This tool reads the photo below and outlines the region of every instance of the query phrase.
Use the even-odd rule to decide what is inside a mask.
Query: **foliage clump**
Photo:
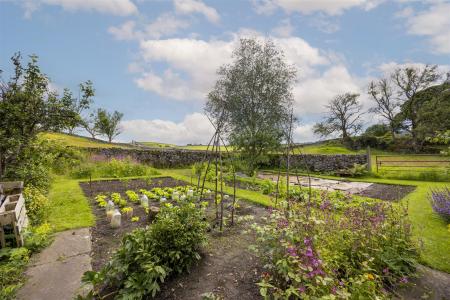
[[[167,204],[163,205],[155,222],[149,228],[140,228],[125,236],[121,245],[115,253],[109,263],[98,272],[86,272],[82,280],[94,285],[94,289],[90,292],[89,297],[103,293],[103,290],[115,290],[115,299],[141,299],[146,296],[154,297],[160,289],[160,284],[168,277],[173,274],[179,274],[189,269],[194,263],[200,259],[200,246],[206,241],[205,232],[208,224],[204,220],[204,212],[192,203],[185,201],[180,201],[178,207]]]
[[[143,176],[158,175],[159,173],[156,169],[146,166],[135,161],[129,158],[119,159],[114,159],[114,158],[108,161],[93,161],[89,163],[86,163],[73,170],[72,177],[79,179],[80,178],[117,178],[128,177]]]
[[[448,187],[441,189],[432,190],[430,195],[430,199],[433,210],[438,214],[449,221],[450,221],[450,190]]]
[[[30,224],[34,226],[42,223],[46,220],[48,212],[48,198],[38,189],[34,187],[30,186],[24,189],[23,195],[25,199],[25,205]]]
[[[337,211],[331,198],[315,198],[310,202],[294,203],[289,211],[281,210],[273,210],[267,220],[267,224],[262,226],[254,225],[257,235],[257,243],[256,251],[265,262],[266,270],[259,283],[261,295],[266,299],[316,298],[327,299],[343,298],[360,299],[374,299],[389,298],[389,293],[395,286],[407,283],[410,276],[414,273],[417,256],[416,247],[411,237],[411,226],[407,219],[406,209],[390,203],[378,202],[370,203],[362,202],[357,205],[344,205]]]

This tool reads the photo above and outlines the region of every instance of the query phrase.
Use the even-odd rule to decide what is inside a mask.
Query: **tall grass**
[[[113,159],[105,161],[93,161],[85,163],[74,169],[71,173],[71,177],[77,179],[90,178],[116,178],[137,176],[141,176],[158,175],[159,173],[156,169],[139,163],[129,158],[122,159],[124,160]]]

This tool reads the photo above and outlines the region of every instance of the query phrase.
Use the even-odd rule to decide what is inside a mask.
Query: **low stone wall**
[[[101,160],[102,159],[110,159],[114,158],[119,159],[123,159],[128,157],[141,163],[149,165],[158,168],[165,168],[184,167],[189,166],[197,162],[201,162],[204,158],[206,154],[202,151],[198,151],[177,149],[134,149],[112,148],[86,148],[85,151],[93,158]]]
[[[346,155],[342,154],[338,155],[330,155],[308,154],[299,154],[290,156],[290,168],[308,169],[314,172],[328,172],[351,168],[354,164],[358,164],[362,165],[368,163],[367,155],[363,154],[357,155]],[[281,165],[284,169],[286,166],[286,157],[278,155],[272,155],[267,167],[275,167],[280,165],[280,158],[281,160]]]
[[[205,158],[205,151],[198,151],[178,149],[132,149],[110,148],[87,148],[86,151],[90,154],[92,158],[101,159],[113,159],[111,158],[122,159],[128,157],[139,162],[159,168],[185,167],[201,161]],[[292,168],[299,168],[306,169],[306,164],[311,171],[322,172],[333,171],[350,168],[355,164],[367,164],[367,155],[320,155],[306,154],[304,155],[292,155],[290,158],[290,164]],[[276,154],[271,156],[270,161],[263,167],[278,167],[281,159],[282,167],[286,167],[285,156]]]

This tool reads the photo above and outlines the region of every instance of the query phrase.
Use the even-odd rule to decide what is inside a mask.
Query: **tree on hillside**
[[[51,130],[60,130],[66,127],[77,118],[77,112],[73,110],[73,106],[72,99],[64,96],[60,97],[53,91],[49,90],[49,80],[47,76],[42,73],[38,65],[38,57],[34,55],[30,56],[30,60],[25,67],[22,63],[20,52],[11,58],[12,63],[14,66],[14,73],[8,82],[0,81],[0,178],[4,176],[7,172],[10,177],[15,176],[14,171],[18,164],[24,161],[23,156],[27,149],[33,143],[40,132]]]
[[[347,93],[338,95],[334,98],[325,106],[327,109],[327,115],[323,121],[314,125],[314,133],[323,136],[323,137],[328,136],[334,133],[339,133],[342,139],[343,143],[348,143],[352,134],[356,134],[362,129],[362,125],[360,117],[365,113],[361,112],[362,106],[358,101],[359,94],[351,93]]]
[[[213,90],[209,94],[205,109],[207,113],[227,136],[228,143],[240,151],[240,155],[247,164],[250,172],[254,171],[258,163],[266,160],[268,152],[279,150],[282,141],[287,138],[285,130],[288,126],[293,103],[292,88],[296,75],[295,69],[286,63],[283,53],[270,41],[260,42],[254,39],[242,39],[233,53],[233,60],[231,64],[222,66],[218,71],[218,79]]]
[[[91,112],[88,117],[83,118],[81,122],[81,126],[90,134],[93,139],[95,139],[97,135],[99,135],[100,134],[98,126],[98,120],[97,118],[98,116],[99,115],[94,112]]]
[[[427,65],[423,67],[408,66],[408,67],[397,68],[392,75],[393,82],[396,85],[398,98],[401,102],[401,111],[399,118],[402,122],[403,128],[411,134],[413,142],[413,145],[416,151],[420,150],[421,145],[418,132],[419,122],[419,111],[421,104],[420,97],[416,97],[420,92],[435,84],[439,79],[441,77],[437,69],[437,65]]]
[[[124,114],[117,111],[114,111],[112,114],[103,109],[97,109],[96,127],[99,133],[106,136],[111,143],[113,139],[121,133],[120,122]]]
[[[80,126],[83,126],[83,120],[82,113],[89,108],[92,103],[92,98],[95,93],[93,86],[92,81],[89,80],[79,85],[79,94],[78,98],[73,98],[73,95],[71,91],[67,89],[64,89],[64,94],[63,98],[67,99],[68,103],[71,103],[72,110],[77,113],[77,117],[70,122],[68,122],[67,129],[69,133],[73,134],[75,129]]]
[[[398,120],[396,116],[398,112],[399,105],[395,98],[393,89],[389,80],[384,77],[376,82],[373,81],[370,83],[368,91],[374,101],[376,105],[370,109],[370,111],[379,115],[386,119],[392,138],[395,139],[395,134],[399,127]]]
[[[418,106],[416,120],[418,121],[415,129],[418,142],[423,143],[428,137],[432,136],[437,132],[450,130],[450,82],[447,81],[441,84],[432,86],[416,94],[415,100]]]

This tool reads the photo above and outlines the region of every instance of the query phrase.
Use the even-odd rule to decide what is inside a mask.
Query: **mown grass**
[[[49,199],[49,212],[48,221],[52,228],[56,232],[71,229],[94,226],[95,222],[95,218],[91,210],[91,208],[79,185],[79,181],[61,176],[57,176],[51,186],[48,197]]]
[[[45,139],[57,141],[61,142],[69,146],[83,148],[131,148],[133,147],[123,144],[113,143],[109,143],[105,141],[99,140],[95,140],[91,138],[71,135],[66,134],[62,133],[46,132],[39,135],[40,138]]]

